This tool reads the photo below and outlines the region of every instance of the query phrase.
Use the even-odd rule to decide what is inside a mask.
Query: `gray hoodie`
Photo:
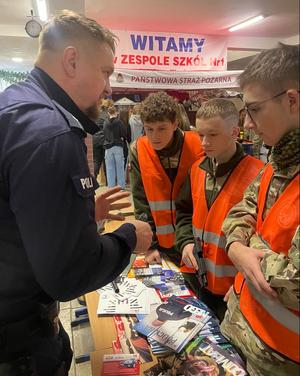
[[[139,115],[135,114],[137,115],[131,115],[129,121],[129,122],[131,129],[131,142],[132,142],[137,139],[137,138],[143,134],[143,124]]]

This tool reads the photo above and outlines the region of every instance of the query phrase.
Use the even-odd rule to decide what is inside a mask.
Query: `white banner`
[[[120,88],[160,89],[192,90],[202,89],[219,88],[233,88],[238,86],[237,78],[242,71],[209,72],[160,72],[156,71],[128,70],[115,70],[110,79],[111,87]]]
[[[116,51],[115,60],[115,67],[121,69],[142,69],[151,70],[170,71],[174,70],[179,71],[223,71],[227,69],[227,37],[207,36],[193,34],[131,31],[113,30],[119,39]]]

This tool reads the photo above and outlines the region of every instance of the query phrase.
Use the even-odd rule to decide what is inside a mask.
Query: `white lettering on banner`
[[[114,63],[117,69],[153,69],[163,71],[173,70],[180,71],[198,71],[205,70],[222,71],[226,70],[227,64],[227,41],[226,37],[214,36],[201,36],[193,34],[163,33],[155,33],[113,30],[119,39],[116,51]]]
[[[112,76],[110,82],[112,87],[138,88],[175,89],[190,90],[214,88],[229,88],[238,87],[237,77],[242,71],[212,72],[165,72],[133,70],[121,70],[123,71],[116,70]]]

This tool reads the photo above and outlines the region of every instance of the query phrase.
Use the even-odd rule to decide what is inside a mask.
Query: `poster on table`
[[[131,31],[115,30],[113,31],[119,40],[117,44],[115,59],[115,65],[116,69],[129,69],[133,70],[138,69],[168,71],[223,71],[227,69],[227,38],[220,36],[205,36],[196,34],[174,33]]]

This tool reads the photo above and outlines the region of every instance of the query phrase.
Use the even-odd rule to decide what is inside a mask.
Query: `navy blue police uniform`
[[[68,337],[58,320],[57,301],[68,301],[111,282],[125,267],[136,244],[135,227],[131,224],[124,224],[113,233],[99,236],[94,217],[95,208],[94,195],[97,184],[88,168],[84,139],[87,132],[93,134],[98,128],[76,105],[68,95],[41,69],[35,67],[25,82],[12,85],[0,94],[0,313],[0,374],[2,369],[5,375],[65,375],[70,365],[72,356]]]

